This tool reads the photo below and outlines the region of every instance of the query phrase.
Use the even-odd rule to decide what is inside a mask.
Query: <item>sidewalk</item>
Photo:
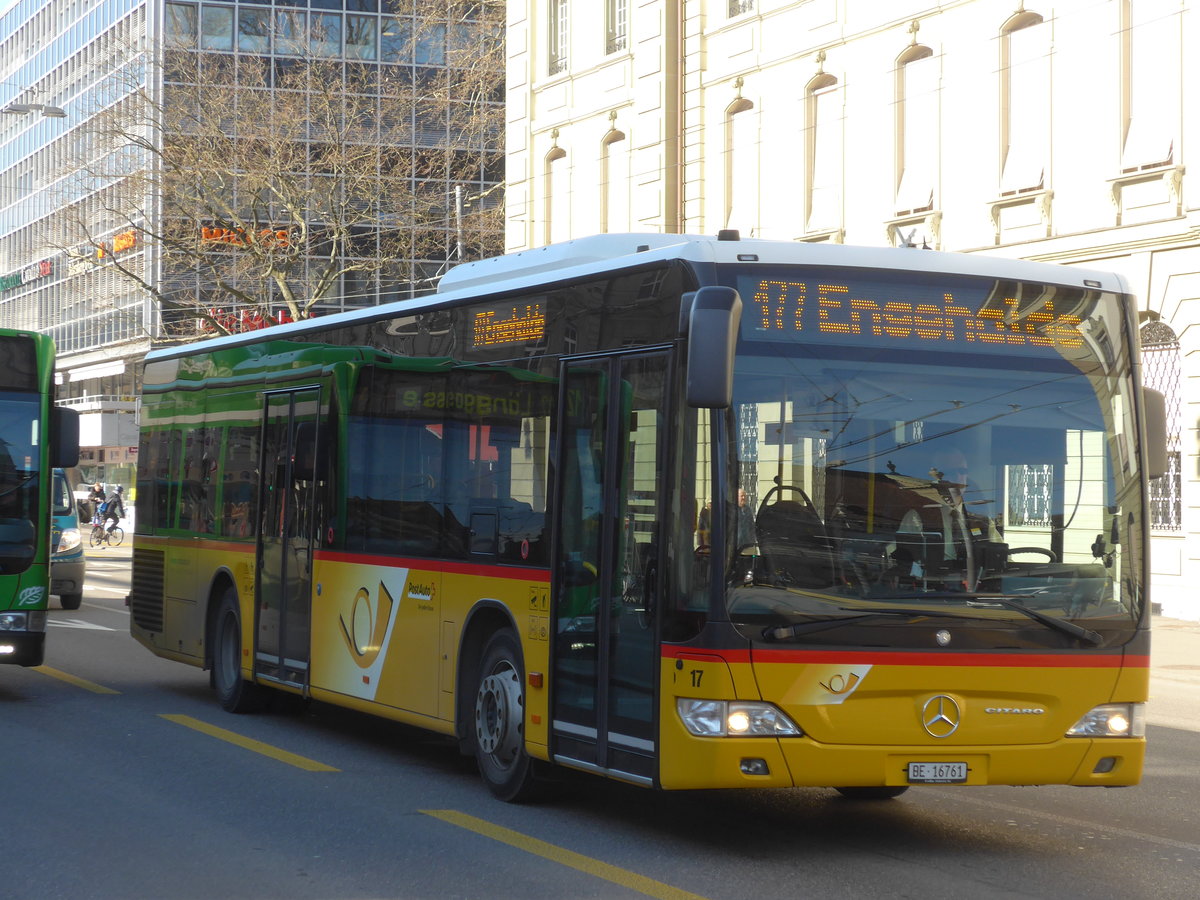
[[[1200,731],[1200,622],[1154,616],[1152,622],[1150,687],[1150,702],[1148,706],[1148,721],[1152,724],[1193,731]]]

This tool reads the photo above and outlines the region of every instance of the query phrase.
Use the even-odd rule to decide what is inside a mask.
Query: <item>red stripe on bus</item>
[[[407,568],[422,571],[541,582],[549,583],[550,574],[548,569],[480,564],[449,561],[385,556],[322,550],[314,553],[316,559],[323,561],[370,565],[392,568]]]
[[[1084,668],[1149,668],[1149,655],[1126,655],[1120,652],[1095,654],[1067,651],[1060,653],[1000,653],[992,651],[944,653],[917,651],[767,650],[704,650],[663,645],[662,654],[664,658],[704,661],[719,657],[729,663],[750,663],[752,658],[758,663],[928,666]]]

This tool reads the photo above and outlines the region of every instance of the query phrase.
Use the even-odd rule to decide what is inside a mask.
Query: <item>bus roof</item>
[[[878,268],[984,276],[1106,290],[1118,293],[1127,293],[1123,280],[1114,273],[978,254],[953,253],[907,248],[854,246],[824,242],[816,243],[738,238],[733,231],[718,237],[664,234],[600,234],[458,265],[443,276],[438,285],[438,295],[468,288],[500,288],[499,282],[535,283],[585,275],[590,271],[606,271],[661,258],[678,258],[701,262],[733,263],[743,261],[855,268]]]
[[[549,288],[555,284],[673,259],[702,263],[759,263],[943,273],[1033,282],[1128,294],[1127,282],[1117,273],[986,255],[899,248],[738,238],[737,232],[723,232],[719,237],[649,233],[600,234],[458,265],[441,278],[435,294],[335,314],[256,331],[239,333],[152,351],[147,361],[269,340],[292,339],[313,331],[420,312],[498,293]]]

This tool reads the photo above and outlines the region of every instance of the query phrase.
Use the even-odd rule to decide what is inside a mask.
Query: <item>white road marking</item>
[[[91,623],[78,619],[70,619],[50,618],[48,624],[53,626],[89,630],[114,631],[118,630],[111,628]]]

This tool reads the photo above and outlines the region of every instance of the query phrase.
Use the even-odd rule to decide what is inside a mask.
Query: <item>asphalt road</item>
[[[84,606],[78,611],[53,610],[46,668],[0,668],[0,768],[4,861],[0,868],[0,898],[661,898],[992,897],[1186,898],[1200,894],[1199,731],[1183,716],[1174,728],[1151,724],[1148,768],[1142,786],[1118,790],[1063,788],[925,788],[882,803],[851,802],[827,790],[657,793],[565,772],[536,806],[505,805],[492,799],[467,761],[443,738],[322,705],[250,717],[221,712],[209,691],[207,673],[154,657],[130,639],[123,598],[128,584],[128,554],[92,555]]]

